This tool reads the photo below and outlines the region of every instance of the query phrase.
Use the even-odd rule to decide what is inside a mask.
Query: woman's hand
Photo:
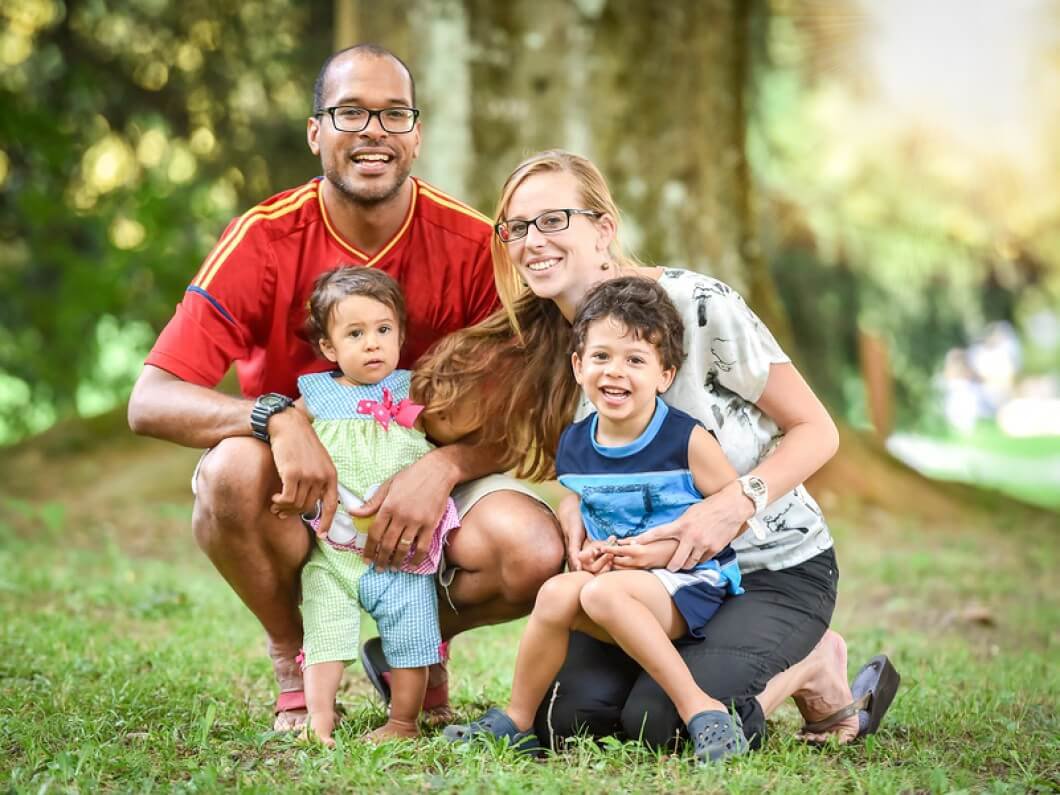
[[[677,540],[677,547],[666,566],[671,572],[689,568],[702,561],[712,558],[738,535],[745,523],[754,513],[754,505],[742,492],[738,483],[734,481],[715,494],[692,506],[677,520],[656,527],[637,537],[635,541],[642,545],[665,539]]]
[[[578,571],[582,570],[580,554],[586,539],[586,534],[580,513],[580,501],[578,495],[574,493],[569,493],[561,501],[557,510],[557,514],[565,541],[567,561],[570,571]]]

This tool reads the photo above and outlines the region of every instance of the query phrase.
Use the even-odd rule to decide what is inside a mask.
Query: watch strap
[[[271,438],[268,432],[268,421],[272,416],[285,410],[293,405],[294,401],[285,395],[278,393],[267,393],[258,397],[252,409],[250,417],[250,425],[253,436],[266,443],[271,443]]]
[[[755,516],[759,515],[766,507],[768,503],[767,488],[765,482],[759,477],[752,475],[744,475],[738,479],[743,494],[749,498],[753,503]]]

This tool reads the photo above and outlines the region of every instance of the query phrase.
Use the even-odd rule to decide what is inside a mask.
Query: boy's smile
[[[656,396],[666,390],[672,382],[676,370],[664,368],[657,349],[650,341],[635,336],[621,323],[609,316],[592,323],[587,332],[583,352],[571,355],[575,377],[598,412],[598,442],[612,446],[629,443],[638,437],[648,425],[654,412]]]

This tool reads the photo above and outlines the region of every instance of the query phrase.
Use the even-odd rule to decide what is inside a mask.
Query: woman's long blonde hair
[[[554,476],[555,453],[562,430],[573,418],[579,392],[570,363],[571,327],[552,300],[538,298],[526,287],[508,254],[507,246],[495,234],[492,239],[494,276],[502,307],[478,325],[456,332],[437,343],[417,364],[412,383],[413,396],[427,406],[426,416],[460,418],[460,425],[476,430],[479,443],[495,446],[502,451],[502,465],[523,479],[542,480]],[[533,155],[522,162],[505,181],[494,218],[495,223],[505,220],[513,194],[528,178],[542,173],[565,172],[577,178],[581,207],[611,216],[617,231],[619,213],[602,174],[588,159],[562,150],[550,150]],[[631,266],[635,264],[622,250],[616,235],[610,247],[611,267]]]

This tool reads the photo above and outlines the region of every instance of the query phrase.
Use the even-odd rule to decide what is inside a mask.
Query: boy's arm
[[[620,545],[616,544],[608,548],[612,552],[614,569],[649,569],[666,567],[677,548],[678,544],[677,540],[668,538],[640,543],[636,537]]]
[[[580,499],[577,493],[570,491],[561,499],[556,512],[564,538],[568,565],[570,571],[581,571],[585,562],[581,553],[587,546],[587,535],[581,515],[580,508]]]
[[[705,498],[719,491],[727,485],[737,479],[738,474],[726,457],[716,438],[701,426],[697,426],[690,435],[688,456],[690,470],[696,487]]]

